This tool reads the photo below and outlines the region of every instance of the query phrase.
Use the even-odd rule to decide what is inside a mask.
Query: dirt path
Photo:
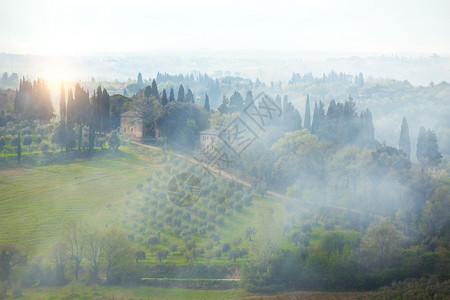
[[[218,174],[229,179],[233,180],[246,186],[250,187],[251,185],[250,183],[225,171],[215,168],[208,164],[203,163],[188,156],[172,151],[175,156],[185,159],[193,163],[201,166],[208,169],[208,170]],[[267,191],[267,194],[283,199],[292,201],[296,201],[306,203],[313,205],[319,205],[312,201],[302,200],[284,195],[273,191]],[[353,212],[362,214],[363,212],[359,210],[350,208],[344,207],[328,204],[321,204],[321,206],[336,209],[344,210],[348,210]],[[126,140],[127,142],[147,148],[155,150],[163,151],[162,148],[154,146],[147,145],[133,140]],[[384,218],[383,216],[379,215],[373,215],[380,219]]]

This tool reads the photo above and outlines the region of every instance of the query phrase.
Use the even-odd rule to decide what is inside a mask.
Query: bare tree
[[[99,280],[98,276],[100,263],[102,262],[104,255],[103,241],[103,237],[99,231],[93,227],[86,230],[85,239],[85,243],[87,258],[89,259],[90,267],[90,282],[96,282]]]
[[[68,225],[66,232],[66,242],[70,258],[74,263],[74,267],[75,277],[78,281],[78,276],[80,268],[81,262],[85,256],[86,252],[86,243],[83,237],[84,232],[82,227],[73,222]]]
[[[57,242],[53,247],[52,252],[52,256],[55,262],[55,280],[57,285],[64,285],[66,281],[65,276],[65,272],[64,268],[67,261],[67,251],[66,244],[62,242]]]

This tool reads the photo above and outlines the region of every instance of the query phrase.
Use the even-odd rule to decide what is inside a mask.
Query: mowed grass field
[[[159,151],[138,146],[121,147],[119,152],[105,151],[92,157],[42,166],[28,166],[0,168],[0,244],[13,244],[30,256],[47,254],[54,243],[64,236],[65,226],[72,221],[84,223],[92,223],[100,227],[113,226],[122,228],[129,232],[137,232],[130,225],[147,215],[139,211],[137,203],[145,195],[136,188],[139,183],[165,193],[167,179],[171,177],[163,168],[167,166],[177,168],[177,163],[170,162],[170,155],[167,157]],[[226,219],[224,226],[215,226],[223,241],[230,243],[235,236],[242,236],[243,242],[242,247],[248,247],[248,242],[244,237],[245,227],[255,225],[256,217],[259,209],[272,207],[279,211],[282,207],[271,197],[262,198],[254,194],[254,205],[245,208]],[[167,249],[171,243],[178,243],[182,248],[184,241],[168,228],[160,231],[169,239],[165,243],[158,245],[156,249]],[[183,265],[187,263],[185,258],[180,253],[170,254],[165,262]],[[224,254],[222,257],[213,259],[214,264],[227,264],[233,263]],[[157,263],[154,254],[149,252],[143,263],[153,265]],[[207,241],[206,236],[195,235],[196,244],[203,247]],[[149,250],[145,239],[135,242],[136,246],[145,251]],[[165,174],[163,179],[147,182],[148,177],[157,178],[157,172]],[[195,261],[203,262],[203,255]],[[245,258],[238,258],[236,263],[240,263]],[[178,208],[166,200],[171,207]]]
[[[28,254],[36,254],[47,249],[51,242],[64,230],[64,226],[71,221],[81,221],[85,218],[93,222],[92,218],[106,207],[123,198],[126,192],[134,189],[139,181],[161,168],[161,162],[164,158],[159,152],[152,150],[146,150],[146,155],[140,155],[130,148],[122,147],[122,151],[103,153],[94,156],[88,159],[81,159],[71,162],[42,166],[30,166],[0,169],[0,244],[15,244],[22,249],[27,249]]]

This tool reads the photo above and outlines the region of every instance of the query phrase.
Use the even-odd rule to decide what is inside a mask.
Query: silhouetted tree
[[[227,99],[225,95],[223,95],[223,97],[222,104],[218,107],[218,111],[222,114],[226,114],[230,111],[228,110],[229,102],[228,97]]]
[[[210,112],[210,108],[209,99],[208,95],[206,93],[204,106],[205,110],[209,113]]]
[[[241,95],[236,89],[230,98],[229,105],[229,109],[228,109],[230,113],[236,112],[242,110],[244,102],[244,101]]]
[[[253,96],[252,91],[250,90],[248,90],[246,94],[245,103],[244,101],[244,106],[246,107],[252,103],[254,99]]]
[[[411,150],[410,141],[409,130],[407,121],[405,117],[404,116],[402,121],[401,128],[401,129],[399,141],[399,150],[403,151],[407,156],[409,159]]]
[[[185,94],[183,85],[181,84],[178,90],[178,102],[185,102]]]
[[[185,101],[189,103],[194,103],[194,96],[190,88],[188,88],[188,90],[186,94]]]
[[[144,90],[144,96],[148,98],[149,97],[152,95],[152,90],[151,86],[146,86]]]
[[[309,95],[308,93],[305,108],[305,115],[304,124],[304,128],[309,129],[307,130],[311,131],[311,123],[310,108]]]
[[[137,79],[137,84],[139,88],[142,87],[143,83],[142,75],[139,71]]]
[[[152,84],[152,89],[151,87],[152,94],[155,98],[155,99],[159,100],[160,98],[160,96],[158,90],[157,84],[155,80],[156,79],[153,79]]]
[[[438,148],[437,139],[435,133],[429,129],[425,131],[425,128],[421,127],[419,133],[417,144],[417,151],[416,153],[418,161],[423,165],[430,167],[439,165],[441,161],[442,155],[439,153]]]
[[[66,107],[65,94],[64,83],[62,80],[61,84],[60,95],[60,103],[59,101],[60,109],[60,117],[61,121],[65,121],[66,117]]]
[[[171,102],[175,101],[174,95],[174,91],[172,87],[170,90],[169,97],[169,102]]]
[[[163,91],[161,101],[162,105],[165,106],[167,105],[169,101],[167,97],[166,91],[164,88]]]

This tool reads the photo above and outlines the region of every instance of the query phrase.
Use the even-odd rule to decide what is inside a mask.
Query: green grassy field
[[[77,284],[73,284],[62,288],[43,288],[27,289],[22,292],[22,299],[238,299],[247,297],[252,294],[239,289],[217,290],[174,289],[141,286],[102,286],[88,287],[84,285]],[[5,299],[18,299],[11,296]]]
[[[26,165],[0,169],[0,244],[14,244],[29,254],[45,254],[54,242],[62,237],[65,225],[72,221],[79,221],[83,223],[94,223],[101,227],[118,226],[133,234],[138,238],[135,242],[138,248],[155,251],[168,248],[171,243],[177,243],[183,248],[183,240],[173,232],[173,228],[169,227],[158,229],[150,220],[157,220],[164,222],[167,207],[175,210],[180,209],[168,201],[165,194],[168,180],[179,170],[186,168],[194,168],[191,164],[170,155],[166,157],[159,151],[136,146],[122,147],[120,152],[105,151],[89,158],[66,161],[40,166]],[[255,195],[253,205],[239,210],[228,209],[233,211],[224,218],[224,224],[216,225],[215,231],[221,235],[221,242],[232,242],[233,237],[240,236],[243,241],[241,247],[246,247],[248,243],[244,236],[245,227],[254,225],[257,210],[270,207],[280,211],[280,206],[270,197],[261,198]],[[211,209],[207,207],[207,202],[211,205],[225,192],[221,188],[232,181],[218,177],[219,190],[201,200],[196,206],[211,213]],[[146,235],[157,231],[164,235],[165,240],[150,250],[146,242]],[[159,206],[154,208],[159,212],[155,217],[148,217],[149,211],[143,211],[142,206],[150,199],[157,199]],[[186,260],[178,253],[171,253],[165,263],[186,264]],[[206,245],[208,235],[193,234],[193,238],[200,248]],[[182,213],[192,213],[192,219],[185,224],[199,223],[202,218],[195,217],[195,211],[190,208],[181,208]],[[229,259],[225,256],[213,259],[215,264],[230,264]],[[142,263],[154,265],[158,263],[153,255],[149,255]],[[152,189],[152,193],[145,193],[137,188],[138,184]],[[145,232],[139,232],[138,228],[145,226]],[[203,257],[199,257],[196,262],[202,262]],[[206,180],[206,188],[212,183]],[[243,259],[237,258],[237,264]]]
[[[93,216],[104,210],[110,204],[122,199],[127,191],[135,188],[137,182],[142,178],[150,175],[161,167],[162,156],[157,153],[152,153],[147,157],[133,154],[130,149],[125,148],[123,152],[100,154],[89,159],[81,159],[71,162],[36,167],[30,166],[0,169],[0,244],[15,244],[30,253],[46,249],[49,242],[59,235],[65,224],[71,221],[92,220]]]

